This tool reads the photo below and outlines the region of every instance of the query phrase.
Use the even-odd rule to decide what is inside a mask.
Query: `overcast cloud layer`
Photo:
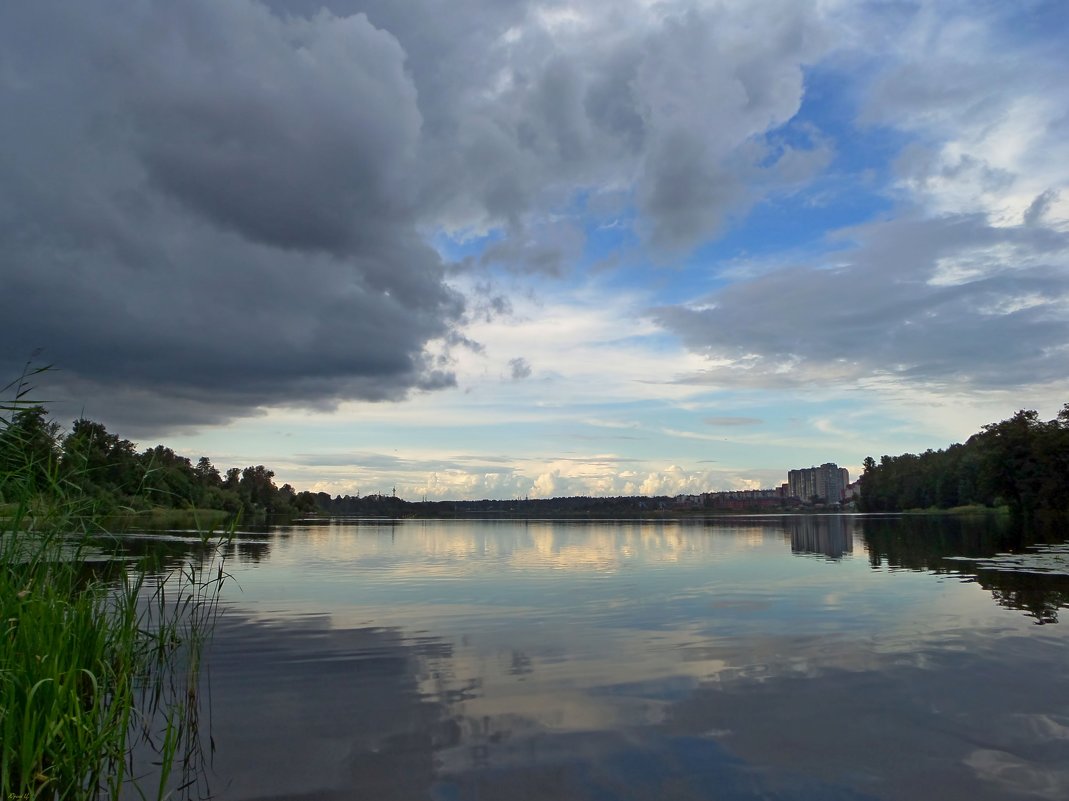
[[[86,3],[6,2],[0,10],[0,311],[6,324],[0,368],[11,377],[32,354],[61,368],[47,390],[133,433],[177,431],[289,408],[323,410],[351,401],[397,401],[419,395],[494,392],[497,405],[586,403],[646,401],[689,405],[704,430],[673,428],[681,437],[706,438],[709,428],[753,431],[772,412],[723,403],[723,393],[848,388],[876,381],[925,392],[976,393],[1064,387],[1069,371],[1069,67],[1065,3],[842,3],[837,0],[729,2],[459,0],[444,7],[429,0],[94,0]],[[784,231],[793,212],[813,225],[776,245],[781,230],[754,222],[778,209]]]

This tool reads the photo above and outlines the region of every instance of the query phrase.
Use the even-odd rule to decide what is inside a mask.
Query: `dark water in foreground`
[[[1029,547],[996,523],[827,516],[666,522],[404,521],[297,526],[233,544],[228,564],[231,573],[202,691],[202,720],[216,746],[202,780],[218,799],[427,799],[431,801],[688,799],[1069,799],[1069,570],[1069,532],[1048,533],[1048,544]]]

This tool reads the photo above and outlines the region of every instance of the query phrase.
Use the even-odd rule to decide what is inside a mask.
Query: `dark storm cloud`
[[[406,175],[414,168],[421,119],[414,87],[404,68],[405,53],[391,34],[375,29],[364,16],[278,21],[256,6],[222,2],[219,12],[195,14],[178,5],[159,15],[157,35],[114,51],[114,78],[128,99],[136,150],[151,182],[204,218],[234,229],[247,239],[287,248],[350,253],[362,249],[368,233],[403,216],[412,190]],[[259,36],[219,37],[220,21],[235,33],[251,27]],[[170,45],[176,30],[184,34],[181,46]],[[145,64],[144,51],[148,46],[159,54]]]
[[[656,311],[655,318],[696,351],[735,362],[732,370],[713,370],[708,381],[820,382],[821,378],[856,379],[885,375],[907,378],[929,386],[954,385],[978,388],[1004,388],[1063,380],[1069,373],[1069,320],[1063,299],[1069,295],[1069,237],[1052,231],[1023,226],[1004,228],[990,226],[978,215],[869,224],[845,233],[855,242],[854,248],[834,255],[835,265],[808,264],[791,267],[728,286],[698,307],[675,307]]]
[[[449,386],[453,376],[423,353],[428,340],[446,337],[464,302],[443,284],[441,260],[416,232],[410,171],[415,167],[421,118],[400,45],[361,16],[340,19],[324,14],[308,19],[275,17],[254,2],[134,4],[117,1],[77,7],[47,3],[6,7],[0,126],[9,145],[0,156],[0,233],[5,287],[0,306],[9,330],[4,349],[10,365],[36,349],[63,368],[52,380],[93,406],[127,407],[132,424],[206,422],[275,404],[328,405],[342,398],[397,399],[413,389]]]

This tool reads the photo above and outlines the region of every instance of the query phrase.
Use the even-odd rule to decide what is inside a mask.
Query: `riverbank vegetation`
[[[64,495],[75,494],[113,527],[172,528],[198,528],[217,529],[229,519],[238,516],[246,522],[273,517],[290,517],[314,511],[315,495],[305,492],[299,493],[287,484],[277,488],[272,471],[261,465],[227,469],[223,474],[204,456],[195,463],[161,444],[139,451],[133,442],[107,431],[104,425],[83,418],[74,422],[69,432],[63,432],[41,405],[23,405],[15,410],[0,432],[0,471],[24,471],[31,493],[43,499],[59,489]]]
[[[118,798],[121,791],[162,798],[173,789],[166,778],[180,776],[183,785],[196,767],[200,751],[197,727],[199,658],[217,611],[218,590],[226,575],[221,557],[187,563],[177,572],[162,572],[113,559],[99,544],[106,532],[103,515],[115,505],[99,491],[101,476],[87,460],[72,464],[73,449],[63,453],[41,408],[23,403],[24,386],[17,384],[13,400],[0,404],[0,798],[21,800]],[[149,791],[130,770],[134,753],[151,754],[157,786]]]
[[[1042,421],[1036,411],[1022,410],[1006,420],[985,426],[963,444],[954,444],[944,450],[929,450],[922,454],[884,455],[878,463],[871,456],[865,459],[861,484],[860,507],[863,511],[899,511],[911,509],[950,509],[964,507],[1008,507],[1012,513],[1028,515],[1040,511],[1069,512],[1069,403],[1054,420]]]

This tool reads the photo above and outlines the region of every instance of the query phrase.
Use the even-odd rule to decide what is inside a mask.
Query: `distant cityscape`
[[[789,470],[786,482],[775,488],[710,492],[692,495],[593,497],[584,496],[501,500],[429,501],[410,502],[391,494],[372,494],[364,496],[333,496],[321,491],[313,496],[314,506],[320,514],[343,517],[364,515],[401,517],[412,516],[444,517],[465,516],[569,517],[574,516],[615,517],[679,511],[771,511],[817,509],[854,509],[859,495],[859,482],[850,483],[848,471],[832,462],[818,466]]]
[[[723,491],[678,496],[674,499],[677,508],[733,510],[778,509],[808,506],[816,507],[853,508],[859,495],[859,481],[851,483],[847,469],[830,462],[817,466],[789,470],[786,482],[775,488],[765,489]]]

